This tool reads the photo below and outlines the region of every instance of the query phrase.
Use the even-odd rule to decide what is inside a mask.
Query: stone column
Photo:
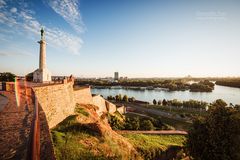
[[[46,67],[46,42],[44,40],[40,40],[38,43],[40,44],[40,48],[39,61],[39,69],[45,69]]]

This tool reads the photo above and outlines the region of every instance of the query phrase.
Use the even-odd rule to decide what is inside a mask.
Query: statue
[[[41,33],[41,38],[43,41],[44,37],[44,29],[42,27],[40,31]]]

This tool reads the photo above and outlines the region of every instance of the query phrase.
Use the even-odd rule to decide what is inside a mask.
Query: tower
[[[118,72],[114,72],[114,80],[118,80],[119,78],[119,73]]]
[[[40,44],[39,61],[39,67],[38,69],[34,71],[33,76],[33,81],[36,82],[42,83],[51,82],[51,74],[49,70],[47,69],[46,62],[46,47],[45,34],[43,28],[41,30],[41,40],[37,42]]]

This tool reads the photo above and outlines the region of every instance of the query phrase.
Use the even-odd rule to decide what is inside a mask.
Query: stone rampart
[[[107,112],[106,103],[104,98],[99,95],[94,96],[92,99],[93,99],[93,103],[96,107],[97,105],[99,109],[96,111],[99,116],[100,116],[105,112]]]
[[[99,95],[92,97],[90,87],[86,86],[78,88],[73,88],[73,81],[66,81],[65,83],[59,84],[53,84],[33,87],[33,90],[39,102],[39,103],[46,115],[46,119],[47,119],[49,127],[52,128],[62,121],[63,120],[68,116],[72,114],[74,114],[74,110],[76,105],[76,103],[83,104],[92,104],[100,108],[96,111],[100,117],[104,112],[114,113],[117,110],[116,105],[110,102],[105,100],[104,98]]]
[[[93,104],[93,99],[91,93],[90,86],[84,86],[86,87],[82,87],[74,89],[74,96],[76,103],[83,104]]]
[[[43,110],[45,112],[49,127],[51,128],[55,126],[64,119],[68,116],[74,113],[75,104],[76,104],[74,95],[73,86],[73,82],[69,82],[71,83],[61,84],[50,85],[46,86],[36,87],[33,88],[35,95],[38,99],[39,103]]]

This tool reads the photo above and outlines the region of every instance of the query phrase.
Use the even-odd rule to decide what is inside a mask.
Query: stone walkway
[[[29,148],[30,133],[32,125],[34,106],[32,101],[31,88],[27,88],[27,94],[25,89],[20,89],[19,96],[20,94],[19,101],[19,105],[18,107],[14,92],[4,92],[0,91],[0,93],[7,97],[6,99],[8,99],[7,103],[3,109],[0,113],[0,160],[26,160]],[[39,108],[40,132],[40,160],[55,160],[53,148],[50,135],[50,131],[47,122],[44,111],[42,109],[40,105]]]
[[[0,111],[2,111],[4,107],[5,107],[8,102],[8,99],[2,95],[0,95]]]
[[[3,160],[12,159],[16,159],[20,160],[22,159],[26,159],[28,146],[28,141],[30,133],[32,119],[33,117],[33,106],[30,98],[25,97],[24,95],[20,94],[19,100],[19,105],[18,107],[17,102],[15,97],[15,93],[11,92],[0,92],[3,94],[8,98],[8,102],[6,105],[0,113],[0,159]]]

